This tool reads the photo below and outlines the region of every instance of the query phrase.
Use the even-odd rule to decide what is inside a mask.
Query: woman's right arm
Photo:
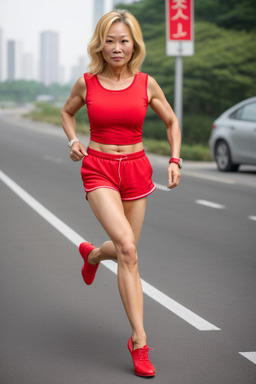
[[[86,89],[85,81],[82,75],[77,81],[73,87],[71,91],[70,95],[65,104],[62,110],[61,115],[61,123],[65,133],[69,141],[73,140],[76,136],[76,124],[75,115],[78,111],[81,108],[85,105]],[[75,141],[72,146],[70,150],[70,156],[73,161],[77,161],[81,160],[85,156],[87,156],[87,153],[83,144],[77,141]]]

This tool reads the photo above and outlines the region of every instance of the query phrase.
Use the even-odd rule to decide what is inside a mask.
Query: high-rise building
[[[65,77],[66,79],[65,72],[66,74],[65,68],[64,66],[60,66],[60,72],[59,83],[60,85],[64,85],[66,84],[66,80]]]
[[[23,45],[21,40],[17,40],[19,41],[15,41],[15,79],[22,79],[22,55]]]
[[[93,18],[94,22],[94,26],[95,26],[99,19],[106,13],[114,9],[116,4],[120,3],[125,4],[130,4],[137,1],[141,1],[139,0],[94,0],[94,16]]]
[[[99,19],[103,16],[104,12],[104,0],[94,0],[94,7],[93,14],[94,26],[96,25]]]
[[[4,81],[3,80],[3,31],[0,27],[0,82]]]
[[[113,0],[94,0],[94,12],[93,10],[94,16],[93,18],[94,22],[94,27],[95,27],[99,19],[106,13],[114,9],[114,5],[118,2],[122,2],[122,0],[117,1]]]
[[[140,1],[141,0],[113,0],[113,6],[117,5],[115,4],[121,4],[119,3],[124,4],[129,4]]]
[[[88,71],[88,63],[89,65],[88,57],[86,56],[84,57],[79,57],[78,60],[77,65],[72,67],[71,70],[71,74],[70,83],[72,84],[81,76],[86,72]]]
[[[25,53],[22,54],[22,76],[21,74],[22,79],[27,80],[29,81],[34,79],[34,70],[33,55],[30,53],[25,52]]]
[[[50,31],[45,31],[40,34],[40,80],[43,84],[48,85],[55,83],[59,83],[60,79],[59,77],[60,71],[59,66],[60,68],[59,61],[59,33]]]
[[[14,40],[8,40],[7,43],[7,79],[10,80],[14,80],[16,76],[16,45]]]

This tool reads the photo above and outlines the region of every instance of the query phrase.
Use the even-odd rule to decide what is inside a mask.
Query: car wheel
[[[218,169],[223,172],[228,172],[237,171],[239,166],[239,164],[233,164],[230,152],[228,145],[224,140],[221,140],[217,142],[215,149],[215,160],[217,164]]]

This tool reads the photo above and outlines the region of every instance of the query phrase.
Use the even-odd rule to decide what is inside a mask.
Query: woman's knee
[[[118,262],[123,264],[130,268],[137,266],[137,262],[138,262],[137,258],[137,254],[135,242],[127,240],[126,241],[122,241],[119,245],[116,246],[117,248]]]

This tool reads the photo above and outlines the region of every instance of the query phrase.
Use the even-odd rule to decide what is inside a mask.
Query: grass
[[[208,147],[201,144],[187,145],[189,144],[182,144],[181,149],[181,156],[183,159],[197,161],[211,161],[210,151]],[[162,155],[171,156],[169,144],[168,144],[167,140],[143,139],[143,143],[146,151],[157,154]]]
[[[36,103],[35,108],[25,116],[37,121],[41,121],[51,123],[60,127],[61,123],[60,115],[61,113],[61,109],[46,103]],[[181,151],[181,157],[186,160],[203,161],[211,161],[210,152],[208,146],[201,144],[182,144]],[[171,156],[170,149],[167,140],[158,140],[154,139],[144,138],[143,143],[146,151],[157,154],[162,155]],[[79,115],[79,121],[76,121],[76,126],[77,132],[84,134],[89,134],[89,125],[80,121],[82,120]]]
[[[28,113],[23,116],[26,117],[36,121],[46,122],[57,126],[61,126],[61,108],[56,107],[47,103],[41,102],[36,103],[36,104],[34,109]],[[77,132],[79,132],[85,134],[89,134],[89,126],[88,124],[78,121],[76,122],[76,126]]]

